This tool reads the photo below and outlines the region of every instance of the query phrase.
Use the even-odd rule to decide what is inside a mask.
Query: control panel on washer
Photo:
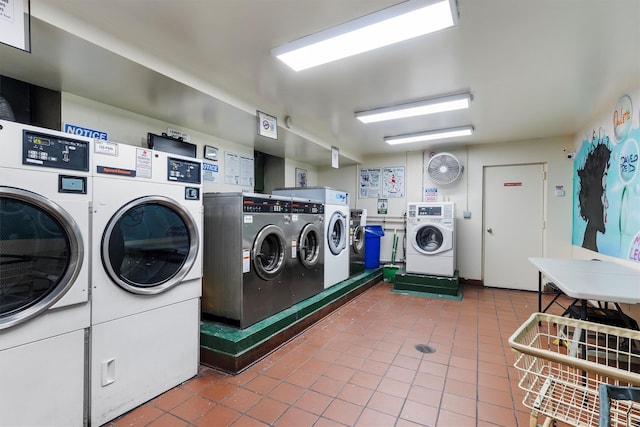
[[[244,197],[243,202],[243,212],[258,213],[291,213],[291,202],[284,200],[262,198]]]
[[[89,171],[89,142],[56,136],[25,130],[23,132],[23,156],[22,163],[26,165],[57,168],[61,169],[83,171]]]
[[[197,162],[194,162],[182,159],[172,158],[168,158],[168,174],[167,178],[169,181],[182,182],[197,184],[201,184],[201,164]]]

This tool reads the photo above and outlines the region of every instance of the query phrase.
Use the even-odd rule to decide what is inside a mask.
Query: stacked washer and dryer
[[[0,424],[13,426],[54,425],[76,426],[86,424],[85,399],[88,376],[85,368],[88,354],[87,340],[90,323],[89,286],[90,254],[90,209],[92,190],[92,140],[63,133],[0,120],[0,138],[3,152],[0,161],[0,393]]]
[[[417,274],[454,277],[456,267],[454,202],[409,202],[407,210],[407,228],[406,233],[408,242],[406,252],[406,272]]]
[[[349,278],[349,260],[348,237],[349,229],[348,225],[349,211],[349,193],[344,191],[326,187],[313,187],[299,188],[280,188],[273,191],[273,195],[304,198],[317,201],[324,204],[324,225],[323,229],[324,251],[324,290]]]
[[[205,193],[203,197],[204,211],[205,255],[202,306],[202,312],[205,316],[238,326],[244,329],[291,306],[291,275],[288,269],[291,247],[290,241],[291,229],[291,198],[249,193]]]
[[[199,300],[202,283],[202,231],[201,162],[195,159],[128,145],[95,140],[92,245],[92,281],[90,421],[92,425],[101,425],[197,374],[199,359],[199,331],[200,313]]]

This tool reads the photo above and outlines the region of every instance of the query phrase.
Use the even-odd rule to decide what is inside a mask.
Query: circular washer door
[[[258,276],[264,280],[272,280],[276,278],[281,274],[285,267],[286,253],[287,247],[285,235],[281,228],[274,225],[267,225],[259,231],[255,238],[251,253],[251,257],[255,272]]]
[[[359,226],[354,229],[353,233],[353,237],[352,246],[354,253],[359,254],[364,253],[365,245],[365,226]]]
[[[102,238],[101,250],[103,264],[110,278],[120,287],[134,294],[158,294],[178,285],[193,266],[199,249],[199,243],[197,227],[193,218],[181,205],[169,198],[162,196],[146,196],[132,201],[120,208],[110,220]]]
[[[411,237],[411,242],[414,249],[422,254],[433,255],[452,249],[452,231],[433,224],[428,224],[417,227]]]
[[[345,215],[340,212],[334,212],[329,221],[327,231],[327,238],[329,249],[334,255],[338,255],[346,248],[347,232]]]
[[[66,211],[51,200],[29,191],[8,187],[0,187],[0,330],[17,325],[45,311],[60,299],[73,285],[82,266],[84,254],[84,243],[78,225]]]
[[[303,228],[299,236],[298,253],[298,258],[301,264],[308,269],[315,267],[318,263],[320,255],[321,245],[321,233],[318,227],[313,224],[306,224]]]

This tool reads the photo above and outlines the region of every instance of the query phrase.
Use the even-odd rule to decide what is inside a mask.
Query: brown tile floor
[[[112,427],[137,426],[296,426],[394,426],[398,427],[419,426],[455,427],[476,426],[529,426],[529,412],[521,403],[522,394],[517,385],[517,372],[513,367],[515,356],[506,340],[537,308],[537,293],[465,286],[463,300],[459,301],[393,294],[390,284],[381,282],[327,317],[237,376],[229,376],[203,366],[197,376],[111,422]],[[428,345],[434,352],[424,353],[417,350],[416,345]],[[554,306],[552,312],[562,311],[560,307]]]

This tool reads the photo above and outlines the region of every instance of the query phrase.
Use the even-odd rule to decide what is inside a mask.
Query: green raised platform
[[[331,287],[317,295],[307,299],[277,314],[246,328],[242,329],[220,323],[202,320],[200,330],[200,351],[201,363],[219,370],[233,374],[237,374],[333,311],[378,282],[382,276],[382,268],[368,270],[345,281]]]
[[[459,280],[458,271],[456,270],[453,277],[433,276],[407,273],[403,268],[395,274],[393,292],[402,293],[407,293],[413,295],[439,297],[447,297],[450,299],[462,299],[462,293],[459,284]]]

